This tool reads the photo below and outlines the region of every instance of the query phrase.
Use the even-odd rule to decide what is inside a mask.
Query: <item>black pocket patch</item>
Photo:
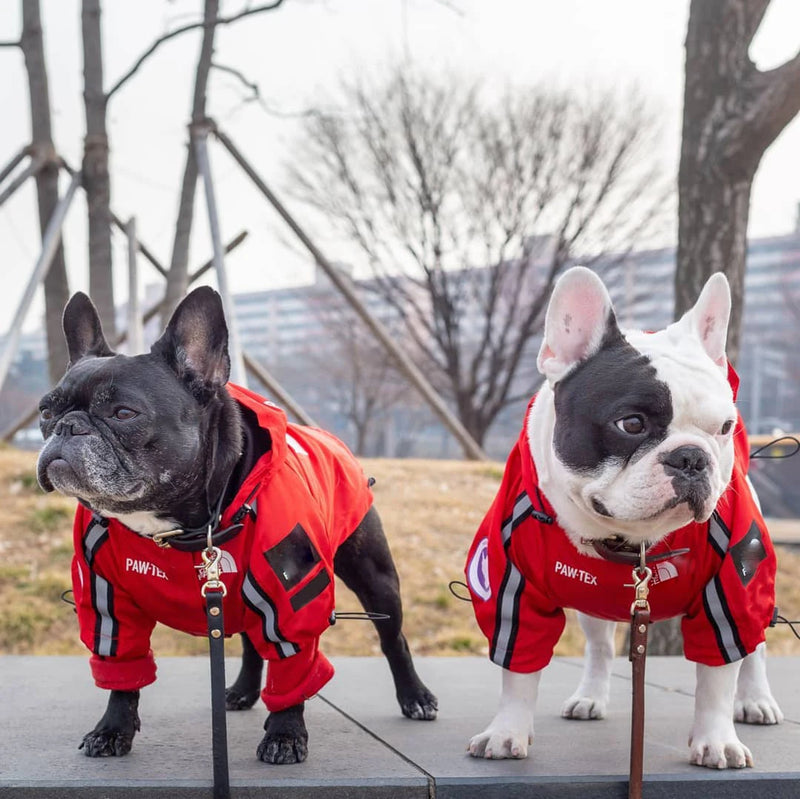
[[[760,563],[765,559],[767,555],[758,526],[754,521],[744,538],[729,550],[735,567],[743,585],[747,586],[754,576]]]
[[[301,589],[296,592],[290,599],[290,603],[294,611],[298,611],[322,593],[326,587],[330,584],[331,580],[327,571],[324,568]]]
[[[298,523],[284,539],[263,554],[286,590],[290,590],[302,581],[320,560],[320,556],[318,552],[302,526]]]

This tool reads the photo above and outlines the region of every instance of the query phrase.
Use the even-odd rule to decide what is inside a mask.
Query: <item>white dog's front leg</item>
[[[724,769],[729,767],[740,768],[753,765],[752,753],[739,740],[734,727],[733,716],[734,697],[741,661],[714,667],[697,664],[696,672],[697,676],[694,722],[689,740],[691,763],[712,768]]]
[[[743,659],[738,679],[734,708],[734,721],[753,724],[778,724],[785,718],[772,694],[766,673],[766,643],[761,643],[755,651]]]
[[[579,612],[578,619],[586,638],[583,675],[580,684],[572,696],[563,703],[561,710],[561,717],[575,719],[601,719],[605,717],[609,700],[611,671],[615,649],[614,633],[617,623],[591,617]]]
[[[525,674],[512,672],[503,668],[502,689],[498,711],[488,727],[471,739],[468,748],[470,755],[492,759],[513,758],[527,758],[528,746],[533,742],[533,715],[541,673],[541,671]]]

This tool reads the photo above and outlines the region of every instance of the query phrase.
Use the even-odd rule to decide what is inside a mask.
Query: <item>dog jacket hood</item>
[[[633,593],[630,567],[580,553],[554,519],[556,514],[540,491],[525,426],[508,459],[498,494],[479,528],[469,552],[465,571],[477,621],[490,643],[490,657],[496,664],[513,671],[531,673],[548,665],[565,623],[563,608],[573,608],[593,616],[615,621],[629,621]],[[682,616],[684,652],[689,660],[713,666],[735,661],[755,651],[772,619],[774,604],[775,553],[746,476],[749,462],[748,442],[742,420],[734,434],[735,462],[731,480],[708,523],[691,523],[665,537],[647,551],[650,555],[686,548],[691,551],[654,564],[649,599],[653,621]]]
[[[254,465],[221,517],[223,528],[246,503],[254,510],[246,515],[242,531],[222,545],[222,580],[228,589],[223,605],[226,635],[244,631],[269,666],[263,700],[270,711],[285,709],[315,695],[334,673],[331,665],[318,648],[319,635],[333,622],[334,602],[333,560],[339,546],[356,528],[372,505],[372,494],[360,465],[342,442],[322,430],[288,424],[284,412],[248,390],[229,384],[228,391],[238,403],[255,412],[260,426],[269,432],[273,445]],[[199,590],[205,577],[200,553],[159,547],[150,539],[133,532],[117,520],[102,519],[79,504],[74,525],[73,585],[82,642],[92,651],[91,668],[98,687],[132,691],[154,682],[156,669],[149,637],[156,622],[199,636],[206,635],[205,604]]]

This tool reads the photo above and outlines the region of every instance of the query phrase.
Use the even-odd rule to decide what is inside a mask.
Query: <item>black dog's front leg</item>
[[[308,735],[304,720],[304,702],[281,711],[270,712],[264,726],[266,733],[257,749],[257,757],[264,762],[272,764],[286,764],[304,762],[308,754]]]
[[[138,714],[139,691],[124,691],[112,690],[105,713],[94,729],[85,735],[79,747],[89,757],[123,756],[130,752],[135,733],[140,730],[140,720]]]
[[[243,651],[240,671],[234,683],[226,689],[226,710],[245,710],[251,708],[259,698],[262,685],[262,678],[264,662],[246,634],[241,634]]]

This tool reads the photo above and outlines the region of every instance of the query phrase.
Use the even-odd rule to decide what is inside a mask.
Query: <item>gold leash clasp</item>
[[[625,587],[633,587],[635,592],[635,599],[631,606],[631,616],[636,609],[644,609],[649,612],[650,608],[648,600],[649,592],[649,583],[652,577],[653,571],[646,565],[646,544],[642,541],[640,551],[640,560],[639,565],[634,568],[632,572],[633,584],[625,584]]]
[[[213,545],[211,525],[209,529],[207,542],[207,546],[201,553],[206,579],[201,588],[201,595],[205,598],[207,592],[211,590],[221,592],[223,597],[227,595],[227,588],[220,578],[221,572],[221,559],[222,555],[221,550]]]

